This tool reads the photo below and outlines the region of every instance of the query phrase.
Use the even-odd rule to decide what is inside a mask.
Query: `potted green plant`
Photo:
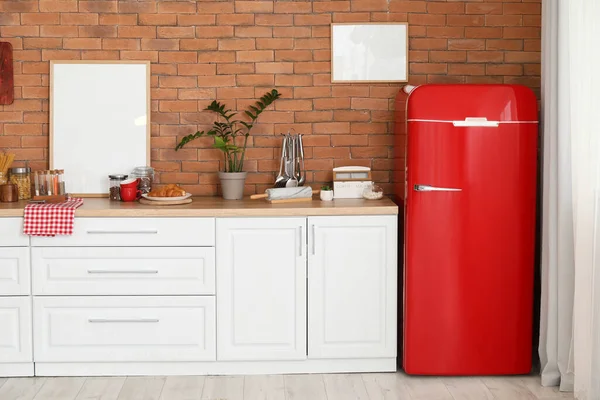
[[[215,100],[209,105],[204,110],[215,112],[221,118],[214,122],[211,130],[207,132],[201,131],[183,137],[174,150],[182,149],[189,142],[206,135],[214,138],[213,147],[223,151],[225,160],[224,171],[219,172],[223,198],[230,200],[242,199],[245,181],[247,173],[243,171],[246,149],[250,132],[260,114],[282,95],[274,89],[264,95],[253,105],[243,112],[249,118],[249,122],[235,118],[238,113],[226,108],[226,105]]]
[[[334,196],[334,193],[330,185],[323,185],[321,188],[320,195],[320,199],[323,201],[332,201]]]

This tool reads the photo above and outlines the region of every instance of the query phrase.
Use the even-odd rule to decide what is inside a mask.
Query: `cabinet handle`
[[[315,247],[316,247],[315,243],[316,241],[316,237],[315,233],[316,231],[314,223],[311,227],[312,231],[312,255],[315,255],[316,253]]]
[[[88,275],[89,274],[158,274],[159,270],[87,270]]]
[[[90,323],[158,323],[160,319],[88,319],[89,324]]]
[[[302,250],[303,246],[303,237],[302,239],[303,233],[303,228],[301,225],[299,228],[299,255],[301,258],[303,254]]]
[[[128,231],[115,231],[93,230],[89,230],[88,229],[87,234],[158,234],[158,230],[148,230]]]

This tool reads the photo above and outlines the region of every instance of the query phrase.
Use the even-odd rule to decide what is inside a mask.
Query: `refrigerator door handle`
[[[499,121],[489,121],[484,116],[483,118],[477,117],[468,117],[463,120],[456,120],[452,122],[455,127],[499,127]]]
[[[423,185],[418,184],[414,185],[414,190],[422,192],[438,191],[455,192],[459,192],[463,190],[459,188],[450,188],[438,187],[427,185]]]

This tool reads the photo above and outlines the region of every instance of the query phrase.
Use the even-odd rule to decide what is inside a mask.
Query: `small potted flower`
[[[323,201],[332,201],[334,196],[334,193],[331,187],[327,185],[325,185],[321,187],[320,195],[320,199]]]

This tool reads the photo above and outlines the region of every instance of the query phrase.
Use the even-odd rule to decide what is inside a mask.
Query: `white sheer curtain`
[[[539,350],[541,365],[542,384],[546,386],[559,386],[562,391],[572,391],[574,382],[573,373],[573,342],[572,338],[574,289],[573,218],[573,207],[571,191],[570,108],[569,93],[569,35],[568,0],[545,0],[542,9],[542,109],[543,159],[542,275],[540,338]]]
[[[593,400],[600,399],[600,225],[600,118],[600,83],[598,68],[600,49],[600,2],[596,0],[569,0],[569,21],[571,28],[570,52],[571,84],[571,150],[572,156],[575,254],[575,283],[574,328],[575,390],[577,398]]]
[[[545,0],[543,4],[543,97],[544,170],[542,264],[542,308],[540,346],[540,356],[542,363],[542,383],[546,385],[560,384],[562,390],[569,390],[573,384],[578,400],[600,400],[600,121],[600,81],[599,77],[600,49],[600,0]]]

